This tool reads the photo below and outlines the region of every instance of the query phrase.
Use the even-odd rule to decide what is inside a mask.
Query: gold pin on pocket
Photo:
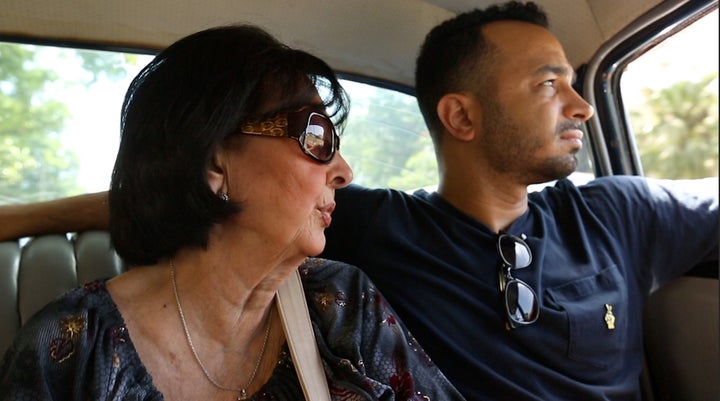
[[[605,304],[606,313],[605,314],[604,319],[606,323],[608,330],[614,330],[615,328],[615,317],[612,311],[613,310],[613,306],[609,304]]]

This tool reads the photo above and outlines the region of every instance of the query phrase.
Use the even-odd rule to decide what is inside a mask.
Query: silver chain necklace
[[[268,321],[260,354],[257,360],[253,371],[247,384],[242,388],[229,387],[219,384],[210,374],[200,359],[194,346],[190,335],[178,293],[175,275],[175,269],[172,259],[170,262],[170,270],[173,289],[177,307],[186,338],[188,344],[196,361],[206,377],[212,385],[219,389],[239,393],[236,400],[245,400],[248,398],[247,391],[255,378],[264,355],[270,332],[272,312],[269,314],[267,319]]]

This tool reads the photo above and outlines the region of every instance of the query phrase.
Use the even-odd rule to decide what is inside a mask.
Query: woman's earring
[[[222,191],[218,191],[217,195],[218,195],[219,198],[225,202],[227,202],[229,201],[229,197],[228,194]]]

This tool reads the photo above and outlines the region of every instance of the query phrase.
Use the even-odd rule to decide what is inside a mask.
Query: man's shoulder
[[[419,195],[425,191],[420,190],[412,192],[389,188],[371,188],[356,184],[351,184],[336,191],[337,197],[352,198],[359,198],[367,199],[372,198],[380,200],[389,200],[399,198],[411,198]]]
[[[438,197],[434,187],[418,188],[408,190],[404,190],[389,188],[369,188],[354,184],[352,184],[336,191],[336,198],[338,202],[343,201],[361,201],[365,203],[364,207],[405,205],[418,204],[435,204]]]

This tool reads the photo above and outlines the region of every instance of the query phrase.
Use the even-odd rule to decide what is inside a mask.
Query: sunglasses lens
[[[506,283],[505,294],[505,299],[508,316],[511,322],[522,325],[532,323],[537,320],[539,313],[537,298],[535,292],[525,283],[516,279],[514,279]]]
[[[321,161],[326,162],[330,161],[334,155],[336,147],[335,140],[335,131],[331,121],[326,117],[318,113],[311,113],[302,139],[302,145],[305,151]]]
[[[531,253],[527,244],[518,238],[504,234],[499,237],[498,244],[498,250],[505,263],[514,269],[524,268],[530,265],[531,261]]]

